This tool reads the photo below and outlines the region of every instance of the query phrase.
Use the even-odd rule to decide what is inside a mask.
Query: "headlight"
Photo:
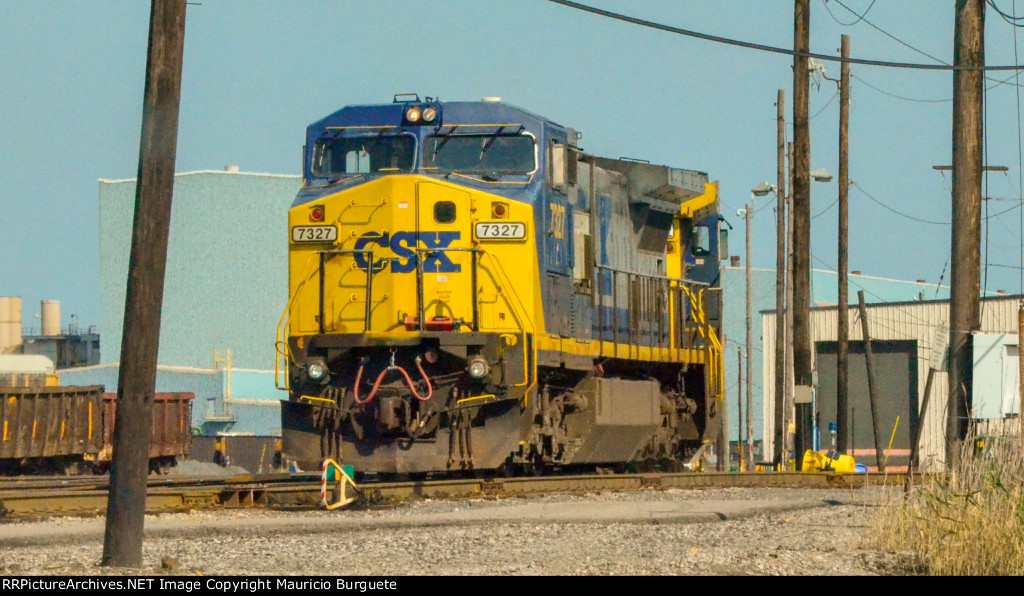
[[[476,355],[469,363],[467,367],[467,371],[472,378],[477,379],[481,379],[485,377],[489,371],[489,366],[486,360],[482,356]]]
[[[437,113],[436,108],[432,107],[427,107],[422,110],[422,118],[424,122],[428,123],[432,122],[436,119]]]
[[[319,381],[325,378],[329,371],[324,363],[314,362],[307,365],[306,369],[306,373],[309,378],[315,381]]]
[[[419,122],[421,117],[421,110],[417,107],[411,107],[405,111],[405,116],[406,120],[411,124],[415,124]]]

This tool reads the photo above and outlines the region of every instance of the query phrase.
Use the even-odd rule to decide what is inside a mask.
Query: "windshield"
[[[431,136],[426,139],[423,158],[424,168],[437,170],[441,172],[455,172],[485,174],[529,174],[535,170],[535,160],[534,141],[531,136],[525,135],[462,134],[452,135]]]
[[[342,137],[317,141],[314,151],[312,171],[316,177],[329,177],[346,175],[411,171],[414,157],[414,138],[410,135],[384,136],[376,135],[363,137]]]

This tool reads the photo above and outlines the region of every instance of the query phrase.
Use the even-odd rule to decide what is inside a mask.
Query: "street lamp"
[[[745,221],[746,233],[746,265],[745,269],[746,277],[746,417],[746,433],[740,433],[740,442],[745,434],[746,440],[746,460],[748,472],[753,468],[753,441],[752,432],[753,426],[752,405],[753,401],[752,396],[753,387],[752,378],[753,345],[752,330],[752,275],[751,252],[751,223],[754,210],[753,206],[755,197],[764,197],[773,193],[777,195],[778,191],[777,187],[763,182],[751,189],[751,199],[743,213]],[[745,422],[741,419],[738,426],[742,429]]]
[[[777,193],[777,187],[766,182],[762,182],[756,186],[751,190],[752,195],[756,197],[763,197],[773,193]]]
[[[833,178],[831,174],[827,172],[824,168],[819,168],[811,171],[809,173],[812,179],[817,182],[830,182]]]

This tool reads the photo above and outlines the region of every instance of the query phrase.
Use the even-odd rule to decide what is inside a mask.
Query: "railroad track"
[[[689,489],[756,487],[799,488],[858,488],[868,485],[903,484],[903,474],[871,474],[842,475],[827,473],[801,473],[783,472],[746,474],[732,473],[629,474],[552,476],[544,477],[455,479],[364,483],[360,487],[363,502],[388,503],[417,498],[468,498],[486,496],[536,495],[546,493],[680,488]],[[146,511],[154,513],[216,508],[317,508],[320,503],[320,480],[312,475],[294,476],[277,475],[221,479],[197,478],[151,479],[147,493]],[[0,482],[0,517],[7,520],[53,516],[102,514],[106,508],[108,487],[106,476],[55,480],[32,479]]]

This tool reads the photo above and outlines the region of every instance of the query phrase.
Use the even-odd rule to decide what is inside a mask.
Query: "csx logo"
[[[392,273],[407,273],[416,270],[417,256],[415,251],[417,247],[416,232],[408,231],[400,231],[392,234],[371,232],[363,235],[356,240],[354,248],[360,250],[376,246],[389,248],[395,257],[391,259],[382,258],[374,260],[373,269],[379,270],[390,260]],[[461,237],[461,232],[419,232],[419,247],[429,249],[445,249]],[[456,273],[461,271],[461,265],[454,263],[446,252],[435,252],[427,255],[423,262],[424,271],[443,273]],[[368,260],[365,254],[357,253],[355,259],[358,267],[365,270],[368,266]]]

